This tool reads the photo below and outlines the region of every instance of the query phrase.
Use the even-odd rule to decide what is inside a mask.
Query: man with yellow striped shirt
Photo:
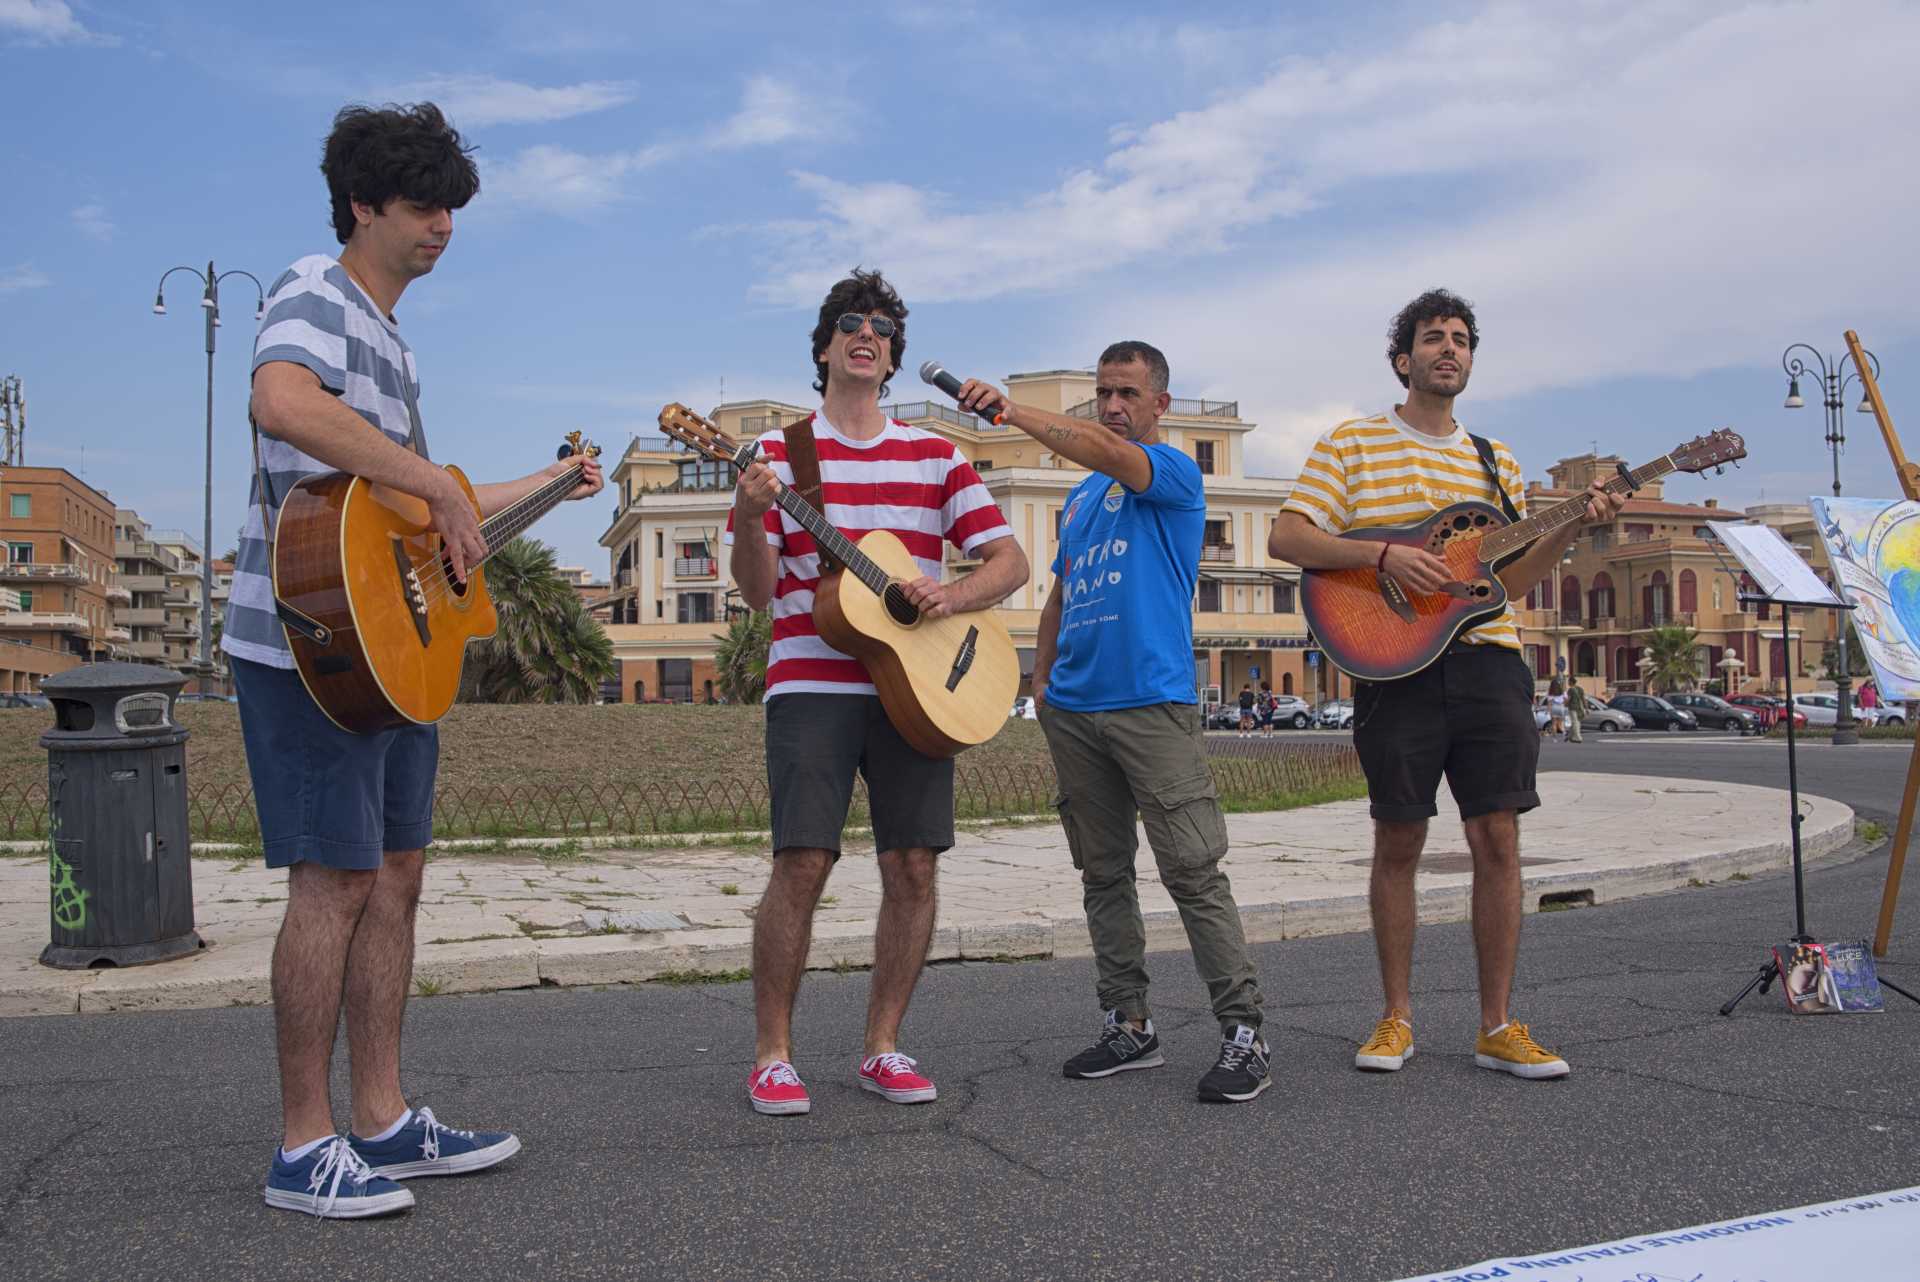
[[[1354,734],[1368,783],[1375,838],[1370,905],[1384,995],[1383,1017],[1355,1057],[1359,1069],[1395,1072],[1412,1056],[1411,961],[1416,918],[1414,880],[1443,773],[1458,806],[1473,862],[1472,917],[1482,1014],[1474,1059],[1479,1066],[1533,1079],[1565,1076],[1566,1060],[1540,1046],[1508,1010],[1522,918],[1518,815],[1540,804],[1534,782],[1540,742],[1532,718],[1533,677],[1523,661],[1512,605],[1464,633],[1429,668],[1388,682],[1356,682]],[[1269,537],[1269,554],[1312,570],[1379,566],[1415,595],[1436,594],[1453,578],[1444,561],[1420,547],[1340,540],[1347,529],[1416,524],[1452,503],[1475,500],[1501,506],[1504,498],[1524,517],[1522,472],[1506,445],[1487,442],[1491,464],[1452,415],[1453,400],[1466,388],[1480,336],[1470,303],[1444,290],[1431,290],[1404,307],[1390,326],[1388,359],[1408,395],[1388,412],[1342,423],[1319,439]],[[1498,572],[1509,593],[1518,596],[1549,575],[1578,531],[1578,524],[1541,540]],[[1624,500],[1595,485],[1588,494],[1588,520],[1610,521]]]

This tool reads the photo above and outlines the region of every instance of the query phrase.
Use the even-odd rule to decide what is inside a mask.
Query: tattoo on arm
[[[1050,439],[1057,442],[1064,442],[1073,438],[1074,432],[1067,428],[1054,424],[1047,424],[1043,430]]]

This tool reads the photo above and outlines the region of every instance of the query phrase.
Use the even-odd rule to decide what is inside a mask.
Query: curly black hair
[[[879,312],[895,321],[895,332],[890,341],[890,361],[889,378],[903,367],[908,310],[895,291],[878,270],[865,271],[856,266],[851,275],[834,285],[822,303],[812,335],[812,356],[816,374],[813,390],[825,394],[830,373],[824,358],[839,317],[849,312],[867,315]],[[879,393],[882,398],[888,395],[888,384],[884,380]]]
[[[1400,310],[1390,324],[1387,358],[1403,387],[1411,386],[1409,377],[1397,369],[1397,356],[1410,353],[1417,328],[1424,322],[1446,319],[1457,319],[1465,323],[1469,334],[1468,344],[1470,352],[1476,351],[1480,337],[1472,306],[1468,301],[1443,288],[1434,288],[1423,293]]]
[[[333,226],[339,243],[347,244],[356,225],[351,204],[357,200],[381,212],[393,199],[404,199],[429,208],[462,209],[479,191],[480,179],[471,151],[434,103],[424,102],[378,108],[352,104],[338,111],[324,147],[321,169],[330,190]]]

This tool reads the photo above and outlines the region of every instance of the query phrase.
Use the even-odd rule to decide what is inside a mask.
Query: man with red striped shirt
[[[774,504],[779,490],[795,482],[785,437],[770,432],[761,442],[761,457],[740,478],[724,541],[731,545],[731,572],[747,605],[772,610],[773,630],[768,672],[766,741],[775,859],[769,884],[755,915],[753,958],[757,1045],[748,1098],[758,1112],[775,1115],[808,1113],[811,1100],[792,1062],[791,1015],[809,948],[813,913],[838,854],[856,771],[866,778],[882,884],[864,1053],[856,1074],[861,1086],[897,1103],[929,1103],[937,1088],[898,1047],[899,1029],[930,943],[935,914],[936,856],[953,844],[953,763],[918,754],[888,721],[864,665],[832,648],[818,635],[811,609],[822,569],[813,537]],[[880,273],[857,270],[830,290],[820,310],[811,348],[823,405],[811,418],[825,516],[853,541],[878,528],[899,536],[923,572],[906,590],[928,617],[991,608],[1028,580],[1029,562],[972,466],[947,439],[886,418],[879,405],[904,357],[906,308]],[[944,542],[982,563],[962,580],[940,583]]]

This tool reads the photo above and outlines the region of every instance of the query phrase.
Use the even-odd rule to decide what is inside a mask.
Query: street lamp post
[[[1832,490],[1835,497],[1841,497],[1840,455],[1845,442],[1844,426],[1845,398],[1849,384],[1858,382],[1865,386],[1856,364],[1850,373],[1846,367],[1855,364],[1852,353],[1832,360],[1810,345],[1796,342],[1783,351],[1782,362],[1790,380],[1784,409],[1799,409],[1806,405],[1800,390],[1801,377],[1818,377],[1826,427],[1826,441],[1831,451],[1833,471]],[[1857,723],[1853,714],[1846,618],[1839,622],[1836,655],[1836,723],[1832,741],[1836,746],[1858,743]],[[1871,402],[1863,395],[1857,412],[1872,413]],[[1867,352],[1876,381],[1880,367],[1876,356]],[[1812,364],[1793,354],[1800,349],[1812,356]]]
[[[193,267],[177,266],[162,275],[152,309],[155,315],[165,315],[164,288],[167,279],[176,272],[188,272],[202,281],[203,293],[200,305],[204,311],[206,368],[205,476],[203,547],[203,599],[200,614],[200,664],[203,681],[212,674],[211,643],[211,611],[213,606],[212,533],[213,409],[215,331],[220,325],[218,293],[220,282],[231,275],[244,276],[255,285],[257,294],[256,321],[264,315],[264,289],[257,277],[239,268],[218,273],[211,259],[204,273]]]

